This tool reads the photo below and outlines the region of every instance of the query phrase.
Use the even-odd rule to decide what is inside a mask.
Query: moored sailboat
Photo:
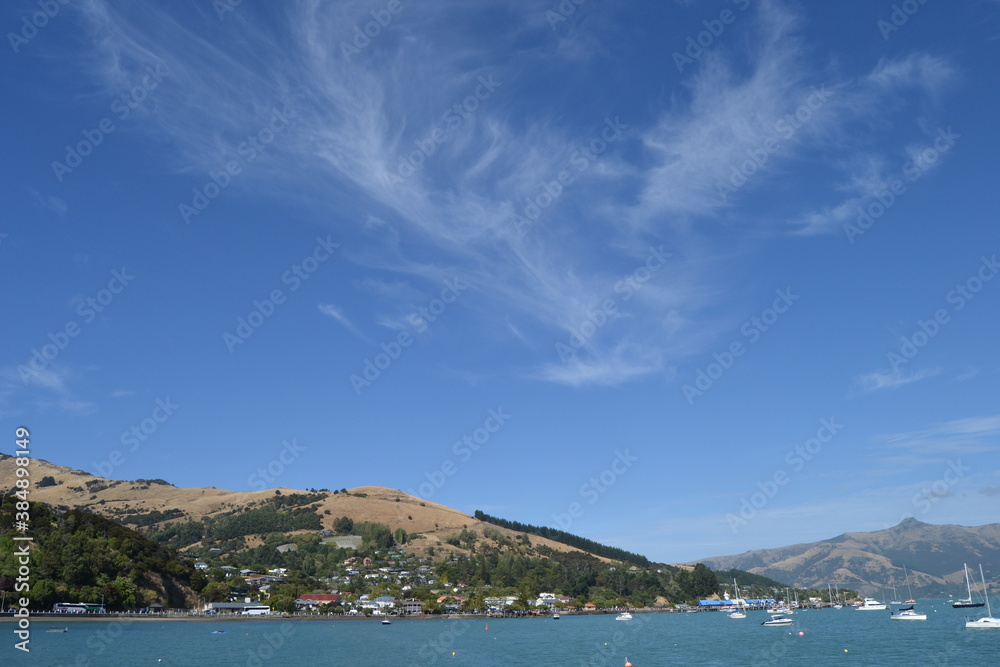
[[[912,591],[909,580],[908,575],[905,564],[903,565],[904,573],[904,578],[907,584],[908,594],[909,595],[908,599],[904,601],[904,604],[908,604],[912,605],[916,603],[915,599],[913,598]]]
[[[983,592],[986,608],[987,606],[987,616],[976,619],[967,618],[966,624],[966,628],[987,629],[1000,629],[1000,618],[993,617],[989,602],[987,587],[981,564],[980,565],[980,571],[983,584]],[[970,591],[970,599],[971,597],[971,589]]]
[[[917,612],[912,604],[911,606],[899,610],[891,614],[890,618],[893,620],[927,620],[927,616],[925,613]]]
[[[984,606],[986,602],[977,602],[972,599],[971,586],[967,566],[967,564],[963,563],[963,567],[967,584],[967,590],[968,598],[957,600],[951,603],[953,608],[980,608]]]
[[[735,596],[731,601],[735,609],[727,615],[730,619],[747,619],[746,608],[746,600],[740,597],[738,586],[735,578],[733,579],[734,595]]]

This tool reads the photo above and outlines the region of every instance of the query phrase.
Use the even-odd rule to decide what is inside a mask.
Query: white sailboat
[[[980,565],[981,578],[983,583],[983,593],[987,610],[987,616],[976,619],[967,618],[966,624],[966,628],[989,629],[1000,629],[1000,618],[993,617],[989,602],[988,592],[981,563]],[[970,600],[971,598],[971,588],[970,590]]]
[[[912,594],[912,589],[908,577],[908,573],[905,564],[903,565],[904,573],[904,577],[906,581],[907,585],[908,593],[908,599],[904,601],[904,604],[908,604],[912,605],[916,603],[916,602]]]
[[[733,583],[734,587],[734,598],[731,600],[735,608],[732,612],[728,614],[728,617],[732,619],[747,619],[746,608],[746,603],[744,599],[740,597],[737,583],[734,577]]]
[[[773,610],[775,613],[785,615],[785,616],[793,614],[794,612],[788,601],[790,597],[789,593],[789,589],[786,588],[786,593],[784,602],[779,606],[775,607]]]
[[[927,620],[927,616],[925,613],[917,612],[912,605],[909,607],[901,609],[897,612],[891,614],[890,618],[893,620]]]

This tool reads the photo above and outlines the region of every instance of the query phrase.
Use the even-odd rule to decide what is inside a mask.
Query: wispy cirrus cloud
[[[882,446],[880,450],[886,458],[884,462],[893,463],[893,468],[897,473],[904,465],[909,468],[930,463],[942,463],[954,457],[1000,451],[1000,414],[966,418],[944,422],[925,429],[877,436],[874,440]]]
[[[70,387],[71,381],[76,376],[71,368],[50,362],[45,368],[29,368],[25,366],[0,368],[0,413],[12,416],[18,414],[27,402],[42,410],[57,410],[75,416],[88,416],[95,413],[98,407],[96,403],[77,398]]]
[[[466,310],[493,330],[507,331],[517,346],[544,350],[526,376],[572,386],[615,384],[669,371],[682,355],[704,348],[716,326],[699,315],[721,291],[711,265],[723,253],[690,227],[694,221],[714,222],[739,204],[739,197],[721,200],[718,186],[747,154],[775,133],[777,124],[822,89],[830,93],[808,123],[801,124],[747,189],[759,188],[809,153],[838,144],[852,129],[884,114],[885,101],[906,86],[927,97],[942,89],[953,74],[945,60],[918,56],[877,63],[870,72],[852,79],[809,66],[809,47],[798,36],[802,15],[778,2],[758,3],[752,23],[753,41],[736,40],[705,55],[670,105],[640,119],[622,118],[629,131],[586,164],[524,234],[511,221],[571,164],[583,144],[600,134],[604,118],[566,120],[560,104],[538,98],[527,110],[512,92],[528,70],[568,76],[563,58],[556,66],[547,58],[553,47],[525,48],[522,42],[537,33],[551,46],[551,28],[539,20],[551,4],[539,1],[432,4],[403,10],[372,44],[349,60],[341,48],[377,2],[299,2],[278,6],[238,8],[223,25],[193,21],[177,5],[120,5],[94,0],[82,7],[94,37],[85,63],[111,91],[133,80],[148,63],[161,63],[171,74],[148,107],[145,128],[169,139],[164,168],[201,175],[237,157],[237,143],[266,124],[276,106],[291,109],[296,119],[234,183],[232,189],[248,191],[264,180],[294,193],[305,208],[338,214],[333,224],[351,244],[350,261],[428,287],[459,274],[477,296]],[[669,244],[673,263],[635,295],[626,312],[602,328],[570,364],[555,364],[549,353],[643,256],[652,239]],[[614,31],[614,20],[574,23],[571,43],[557,47],[586,68],[586,51],[599,48],[603,30]],[[489,11],[492,39],[483,41],[474,31],[439,31],[439,25],[473,25]],[[808,214],[807,230],[825,230],[837,213]],[[862,148],[844,141],[843,164],[858,164]],[[360,330],[335,307],[326,313],[358,336]],[[370,314],[371,321],[389,323],[398,320],[397,303],[390,311]]]
[[[928,378],[937,376],[942,372],[939,368],[914,370],[908,373],[903,367],[892,369],[880,369],[860,376],[857,381],[861,391],[867,393],[887,389],[895,389]]]
[[[363,334],[344,314],[343,310],[332,304],[321,304],[317,307],[321,313],[333,319],[350,332],[359,338],[370,343],[370,339]]]

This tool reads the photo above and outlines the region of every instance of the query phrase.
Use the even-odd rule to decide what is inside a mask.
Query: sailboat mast
[[[981,562],[979,568],[980,566],[981,577],[983,584],[984,591],[983,592],[986,603],[987,609],[987,616],[992,618],[992,612],[990,606],[986,584]]]

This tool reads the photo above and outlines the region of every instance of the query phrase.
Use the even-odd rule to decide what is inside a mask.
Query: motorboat
[[[624,612],[617,615],[615,620],[620,621],[629,621],[633,620],[633,615],[627,612]]]
[[[912,604],[910,607],[901,609],[891,614],[890,618],[893,620],[927,620],[927,615],[924,613],[917,612]]]
[[[554,613],[552,617],[553,620],[558,620],[560,619],[560,615],[558,613]]]
[[[68,628],[65,628],[51,627],[46,630],[46,632],[53,633],[64,633],[68,632]]]
[[[747,618],[747,614],[742,611],[737,610],[728,614],[728,617],[732,619],[743,619]]]
[[[393,623],[388,619],[382,619],[381,622],[382,625],[390,625]]]
[[[887,610],[889,606],[874,599],[865,597],[861,605],[856,608],[858,610],[870,610],[872,611],[877,610],[882,611]]]
[[[761,623],[762,626],[790,626],[794,625],[794,619],[788,618],[781,614],[772,614],[770,619]]]

